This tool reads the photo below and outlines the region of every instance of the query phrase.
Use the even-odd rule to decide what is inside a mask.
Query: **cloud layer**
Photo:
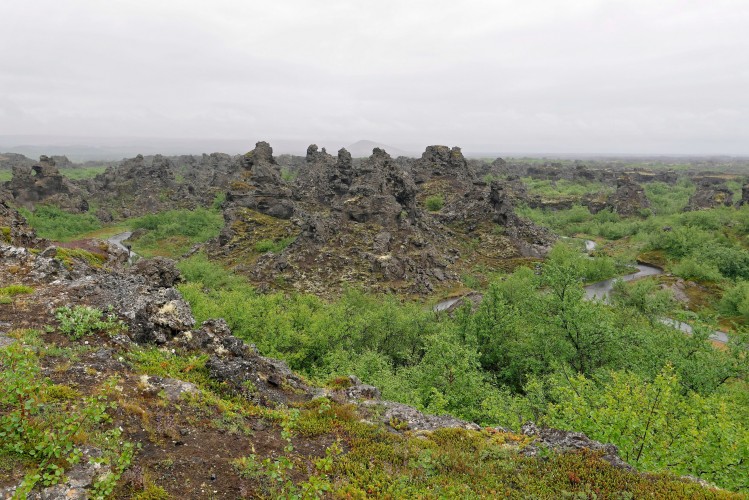
[[[492,152],[697,153],[749,154],[749,4],[744,0],[641,0],[411,1],[210,1],[35,1],[1,3],[0,134],[247,139],[248,143],[264,138],[343,144],[366,138],[416,150],[427,144],[441,143]]]

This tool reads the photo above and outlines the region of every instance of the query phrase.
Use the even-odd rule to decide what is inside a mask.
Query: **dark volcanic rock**
[[[269,145],[260,142],[254,151],[245,156],[243,176],[233,182],[224,207],[225,226],[217,242],[208,246],[209,253],[222,257],[263,289],[274,288],[281,282],[294,289],[323,294],[336,293],[350,284],[361,284],[383,290],[401,290],[410,293],[429,293],[442,284],[449,286],[459,280],[461,266],[471,265],[468,259],[464,263],[458,256],[466,238],[484,238],[483,257],[499,261],[507,258],[538,257],[544,254],[553,240],[553,235],[514,215],[514,204],[525,195],[521,182],[508,181],[490,186],[478,179],[459,149],[431,145],[420,159],[396,161],[382,149],[375,148],[371,156],[360,161],[352,161],[351,155],[343,148],[335,157],[311,144],[291,191],[281,177]],[[444,209],[433,213],[425,210],[425,197],[441,193],[445,199]],[[407,169],[422,177],[418,186]],[[279,244],[279,250],[267,251],[271,241]]]
[[[14,204],[32,209],[38,204],[54,205],[66,211],[76,213],[88,211],[88,202],[84,199],[85,193],[62,175],[59,171],[53,159],[46,156],[41,156],[39,163],[30,167],[23,165],[14,166],[12,179],[7,185],[7,189],[12,193]]]
[[[397,168],[394,164],[391,157],[383,150],[375,148],[372,155],[361,163],[355,171],[351,186],[348,191],[348,197],[343,204],[343,211],[349,219],[361,223],[373,220],[382,223],[392,223],[398,220],[402,212],[412,215],[415,209],[416,193],[416,188],[409,175]]]
[[[37,237],[36,233],[28,224],[25,218],[14,209],[9,206],[6,201],[0,199],[0,243],[5,243],[20,247],[33,248],[46,248],[47,242]]]
[[[172,287],[180,280],[180,273],[171,259],[157,256],[149,259],[141,259],[136,262],[130,270],[131,273],[145,277],[153,286],[164,288]]]
[[[468,167],[468,163],[464,157],[459,147],[448,148],[447,146],[435,145],[427,147],[421,158],[416,161],[411,168],[411,172],[415,182],[419,184],[423,183],[436,177],[448,177],[464,183],[472,183],[477,179],[473,170]]]
[[[255,149],[245,155],[241,160],[242,169],[239,180],[233,181],[227,194],[227,202],[230,206],[250,208],[271,216],[288,219],[293,213],[293,203],[291,199],[291,190],[281,176],[279,168],[272,154],[272,149],[268,143],[262,141],[257,143]]]
[[[698,179],[696,192],[690,198],[688,204],[684,209],[686,211],[709,209],[721,206],[731,206],[733,203],[733,193],[722,181],[718,182],[714,178],[708,177],[703,177]]]
[[[739,207],[749,204],[749,183],[743,185],[741,199],[737,202],[736,206]]]
[[[198,204],[198,197],[194,189],[176,181],[175,174],[176,167],[170,159],[161,155],[156,155],[149,160],[138,154],[135,158],[127,159],[115,166],[111,166],[103,173],[88,181],[87,187],[101,207],[97,214],[101,221],[105,221],[147,214],[174,208],[195,208]]]
[[[617,181],[617,188],[616,192],[610,195],[607,201],[608,206],[612,207],[614,212],[624,216],[639,215],[645,209],[650,208],[650,203],[645,194],[644,189],[627,175],[622,175]]]

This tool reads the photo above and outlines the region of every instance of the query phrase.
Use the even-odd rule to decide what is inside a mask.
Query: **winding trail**
[[[620,280],[626,282],[649,276],[656,276],[664,273],[660,268],[643,264],[637,264],[638,271],[634,273],[619,277],[613,278],[585,286],[586,300],[601,300],[608,303],[609,294],[613,288],[615,281]],[[659,321],[664,324],[680,330],[691,335],[694,329],[687,323],[678,321],[671,318],[661,318]],[[728,336],[724,331],[713,331],[709,338],[711,340],[725,344],[729,341]],[[591,252],[596,248],[597,244],[591,240],[585,240],[586,251]]]
[[[622,276],[598,282],[585,286],[585,296],[586,300],[595,300],[609,303],[609,295],[613,288],[615,282],[619,280],[627,282],[650,276],[655,276],[663,274],[662,269],[644,264],[637,264],[637,272]],[[670,318],[661,318],[659,322],[680,330],[685,333],[692,334],[693,328],[689,324]],[[447,311],[464,298],[463,296],[446,299],[437,303],[432,309],[436,312]],[[729,339],[727,333],[722,331],[714,331],[709,338],[716,342],[726,344]],[[585,240],[585,248],[587,253],[592,252],[597,247],[597,243],[591,240]]]
[[[122,243],[123,241],[128,239],[133,233],[128,231],[114,235],[106,240],[124,251],[128,252],[129,257],[128,259],[128,263],[132,263],[134,257],[138,257],[136,253]]]

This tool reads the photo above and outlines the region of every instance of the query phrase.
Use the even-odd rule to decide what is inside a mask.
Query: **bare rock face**
[[[457,147],[450,148],[440,145],[433,145],[427,147],[421,158],[414,163],[411,169],[412,176],[417,184],[421,184],[436,177],[446,177],[466,183],[473,183],[477,178],[473,170],[468,167],[468,163],[462,153],[461,148]]]
[[[617,179],[617,191],[608,197],[607,204],[613,209],[615,213],[626,216],[639,215],[643,209],[650,209],[650,203],[645,194],[644,189],[627,175],[623,175]]]
[[[697,188],[695,192],[690,198],[687,206],[683,211],[691,211],[715,208],[719,206],[731,206],[733,203],[733,192],[721,181],[716,183],[716,179],[709,177],[701,177],[697,183]]]
[[[152,213],[172,208],[195,208],[198,198],[193,188],[177,183],[175,179],[175,164],[169,159],[159,154],[148,160],[139,154],[136,157],[122,161],[119,165],[111,166],[104,172],[88,182],[87,187],[102,208],[96,214],[99,219],[106,222],[111,220]]]
[[[158,256],[148,259],[140,259],[133,265],[130,272],[144,277],[153,285],[162,288],[166,288],[174,286],[179,280],[180,276],[180,271],[175,267],[175,262],[170,259]]]
[[[393,223],[399,219],[401,212],[412,214],[415,208],[416,188],[410,177],[395,166],[390,156],[383,149],[375,148],[372,155],[361,164],[355,171],[351,186],[348,191],[348,197],[343,204],[343,209],[348,219],[361,223],[373,220],[384,223]]]
[[[272,154],[272,149],[268,143],[262,141],[257,143],[255,148],[244,156],[241,160],[242,169],[239,180],[233,181],[227,194],[227,201],[231,206],[250,208],[271,216],[286,219],[290,218],[293,213],[293,203],[291,199],[291,190],[281,177],[280,170]]]
[[[653,171],[640,169],[636,169],[627,173],[634,181],[639,183],[656,182],[661,182],[669,184],[674,184],[678,181],[678,176],[676,172],[672,170],[663,170]]]
[[[511,174],[511,170],[506,160],[500,157],[499,157],[489,163],[485,161],[475,160],[468,160],[468,164],[476,177],[482,179],[488,176],[495,178],[502,176],[506,176]]]
[[[553,238],[549,233],[515,216],[513,206],[522,191],[520,182],[498,183],[491,188],[477,177],[458,147],[429,146],[420,160],[394,159],[384,150],[375,147],[371,156],[354,162],[346,149],[341,149],[336,158],[314,144],[309,146],[295,182],[289,185],[283,181],[269,144],[260,142],[243,160],[245,166],[242,176],[232,183],[224,209],[225,226],[217,242],[208,246],[208,251],[250,277],[261,289],[276,288],[280,282],[290,289],[327,295],[337,293],[352,283],[381,290],[423,294],[459,281],[461,265],[471,265],[470,261],[462,262],[459,249],[466,239],[486,239],[482,256],[499,261],[509,258],[539,257],[547,251]],[[444,208],[433,212],[427,211],[425,199],[435,194],[444,195]],[[422,182],[417,185],[409,171],[420,176]]]
[[[0,199],[0,243],[10,244],[18,247],[37,248],[42,248],[47,246],[47,242],[37,237],[36,233],[27,223],[26,219],[22,216],[14,209],[9,206],[6,201]]]
[[[47,204],[56,206],[68,212],[79,213],[88,211],[89,206],[84,196],[84,192],[61,175],[53,159],[46,156],[41,156],[39,163],[30,167],[23,165],[13,166],[13,176],[7,187],[13,197],[13,201],[17,205],[32,209],[38,204]]]
[[[298,169],[299,174],[294,184],[294,199],[300,202],[310,198],[320,203],[329,204],[333,203],[336,197],[348,192],[352,182],[353,168],[351,154],[344,148],[340,149],[336,158],[326,152],[325,147],[319,152],[317,145],[313,144],[308,147],[304,165]]]
[[[565,431],[557,429],[543,428],[539,428],[534,424],[530,422],[522,426],[522,433],[528,436],[532,436],[537,438],[536,442],[524,450],[527,455],[534,456],[540,451],[538,446],[539,444],[559,452],[564,452],[577,451],[585,449],[592,451],[601,451],[603,454],[602,458],[615,467],[630,470],[634,469],[619,457],[618,450],[616,446],[612,444],[604,444],[589,438],[584,433]]]
[[[396,431],[433,431],[442,428],[458,428],[472,430],[480,430],[480,426],[474,423],[465,421],[448,415],[444,415],[438,416],[425,414],[413,407],[400,403],[389,401],[384,401],[366,400],[361,405],[366,408],[378,409],[381,415],[380,421]]]

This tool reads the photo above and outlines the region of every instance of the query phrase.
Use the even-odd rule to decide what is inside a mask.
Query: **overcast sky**
[[[704,153],[749,154],[749,0],[488,0],[484,1],[298,0],[147,0],[5,0],[0,3],[0,135],[131,136],[158,138],[246,139],[249,147],[261,138],[341,145],[365,138],[417,151],[427,144],[459,145],[469,150],[509,152],[650,153]]]

